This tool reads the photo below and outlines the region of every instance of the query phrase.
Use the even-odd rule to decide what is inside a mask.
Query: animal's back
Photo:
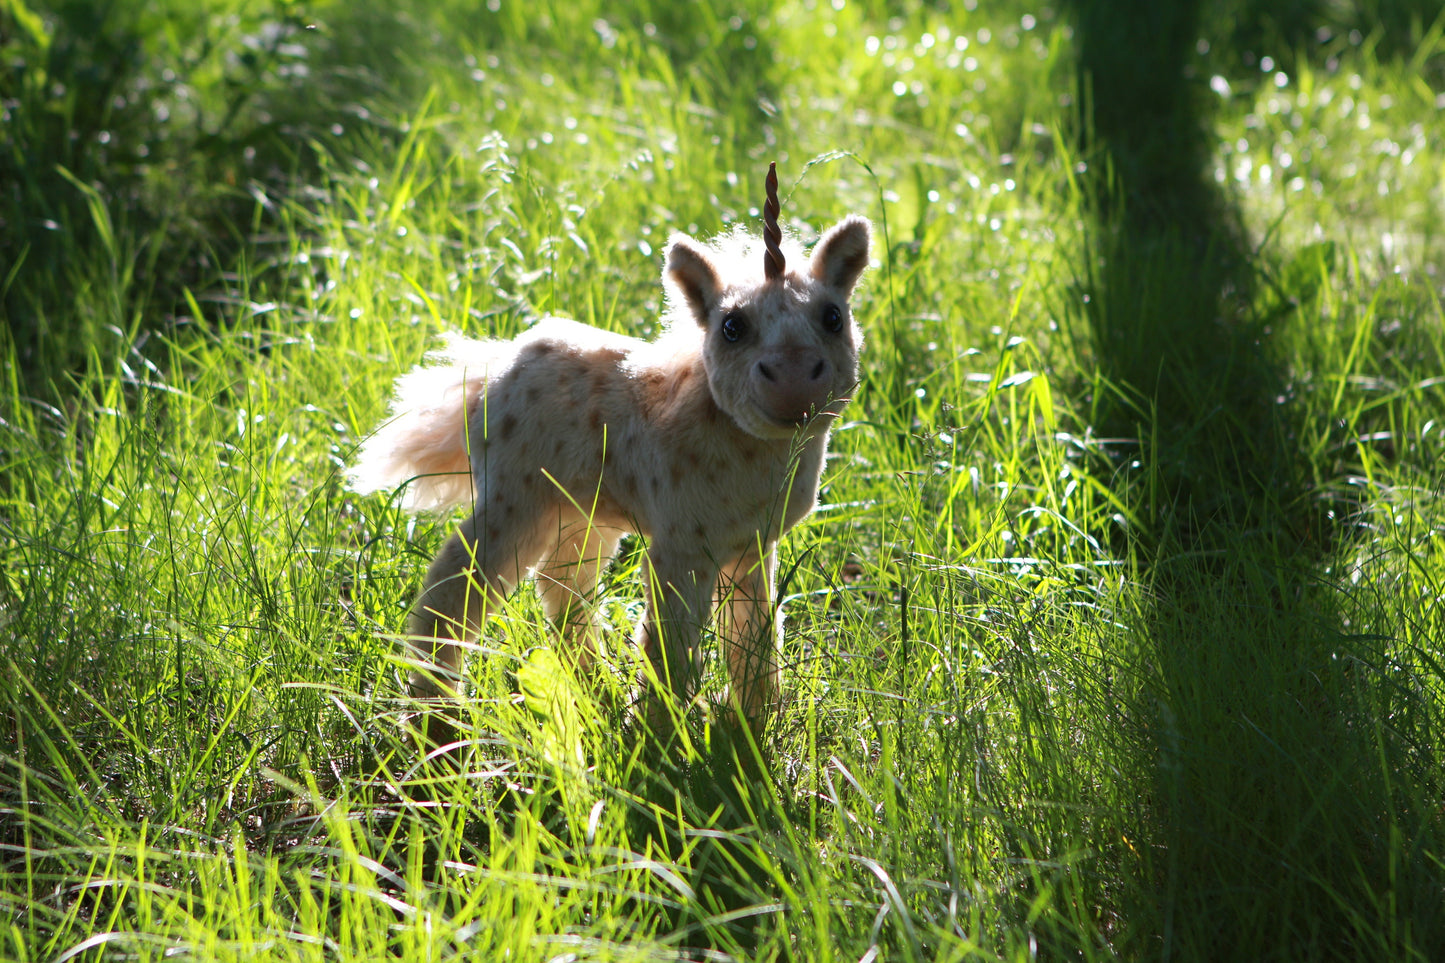
[[[348,475],[352,488],[361,494],[405,488],[401,505],[408,511],[446,511],[473,499],[474,485],[468,447],[475,449],[482,433],[497,433],[496,423],[506,418],[509,426],[526,416],[528,433],[564,430],[571,407],[567,403],[584,382],[644,345],[642,341],[562,318],[545,318],[511,341],[477,340],[452,332],[444,333],[445,346],[428,355],[427,362],[398,378],[388,420],[365,441]],[[507,383],[522,376],[536,385],[536,395],[520,398],[504,389]],[[535,423],[539,414],[561,423],[550,426]],[[513,412],[488,409],[516,408],[521,401],[528,406]]]

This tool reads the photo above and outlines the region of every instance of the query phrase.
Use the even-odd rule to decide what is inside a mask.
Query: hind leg
[[[423,587],[408,620],[407,645],[417,665],[410,677],[411,694],[420,698],[455,697],[460,686],[461,642],[476,638],[488,610],[514,588],[526,570],[549,548],[547,526],[539,523],[536,511],[523,510],[531,506],[512,505],[508,510],[495,503],[480,508],[450,536],[428,570]]]
[[[597,627],[592,606],[594,590],[603,570],[615,552],[624,531],[597,522],[568,506],[557,516],[552,550],[536,571],[536,584],[546,613],[570,647],[570,653],[576,658],[579,672],[586,673],[591,667],[596,654],[595,648]]]

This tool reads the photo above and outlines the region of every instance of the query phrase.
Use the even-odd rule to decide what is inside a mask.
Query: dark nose
[[[757,365],[759,372],[766,381],[773,383],[795,379],[806,381],[816,381],[823,377],[827,363],[821,358],[817,358],[809,370],[807,359],[787,358],[772,364],[760,360]]]

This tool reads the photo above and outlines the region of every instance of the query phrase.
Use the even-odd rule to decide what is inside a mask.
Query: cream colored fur
[[[443,510],[466,504],[470,513],[430,567],[406,629],[414,655],[426,667],[411,679],[415,695],[448,697],[456,692],[461,659],[456,641],[476,635],[491,600],[533,574],[548,613],[566,636],[581,637],[576,657],[591,660],[586,602],[622,534],[635,531],[647,537],[647,612],[636,634],[650,667],[651,692],[669,691],[683,708],[696,689],[702,630],[716,605],[735,705],[759,732],[779,700],[781,621],[775,594],[777,539],[813,510],[831,423],[856,386],[861,336],[847,302],[868,258],[869,223],[852,216],[828,231],[808,259],[793,246],[783,278],[766,282],[760,244],[739,234],[707,247],[679,234],[669,244],[664,275],[670,296],[667,329],[652,343],[549,317],[512,341],[477,341],[453,334],[427,364],[399,378],[391,418],[365,443],[349,476],[357,492],[401,490],[405,508]],[[669,716],[663,700],[652,698],[647,715],[656,723]]]

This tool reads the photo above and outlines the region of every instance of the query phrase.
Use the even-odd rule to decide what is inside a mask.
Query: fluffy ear
[[[677,233],[670,240],[667,250],[663,275],[665,281],[682,294],[698,323],[705,325],[710,310],[716,303],[721,287],[717,272],[705,249],[690,237]]]
[[[826,232],[812,251],[810,270],[813,277],[823,283],[850,292],[868,263],[871,227],[867,218],[852,214]]]

